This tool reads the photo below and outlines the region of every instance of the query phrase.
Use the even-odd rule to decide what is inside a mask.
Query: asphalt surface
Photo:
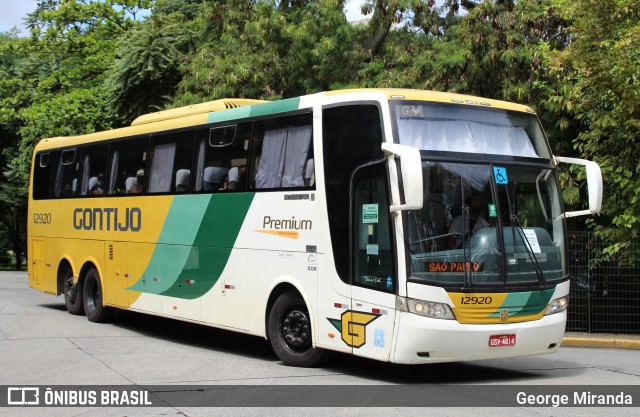
[[[638,390],[637,400],[640,405],[640,336],[567,334],[559,353],[544,356],[412,367],[394,365],[341,355],[324,367],[308,369],[283,366],[263,339],[198,325],[133,313],[124,313],[120,320],[109,324],[90,323],[85,317],[69,315],[66,311],[62,297],[53,297],[28,288],[26,273],[0,272],[0,386],[67,385],[89,387],[96,385],[154,388],[162,406],[143,408],[83,407],[71,408],[0,408],[0,416],[207,416],[211,415],[266,416],[416,416],[468,416],[489,415],[493,417],[532,416],[576,416],[614,414],[621,416],[638,416],[636,408],[607,408],[503,407],[499,401],[513,397],[512,389],[546,389],[552,393],[572,388],[607,385]],[[478,401],[483,407],[452,407],[434,408],[385,406],[330,407],[342,391],[363,397],[373,405],[386,396],[398,396],[398,386],[413,390],[422,387],[424,394],[444,398],[456,395],[450,404]],[[276,395],[281,392],[293,399],[305,394],[313,404],[326,397],[326,404],[321,407],[257,407],[255,395]],[[232,393],[228,399],[236,406],[217,408],[182,405],[187,395],[200,393],[202,384],[211,387],[210,394],[222,395]],[[496,397],[495,407],[486,407],[485,392]],[[168,386],[168,392],[159,392],[162,386]],[[248,407],[238,407],[245,400]]]

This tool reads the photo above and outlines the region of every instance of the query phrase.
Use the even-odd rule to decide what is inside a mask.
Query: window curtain
[[[475,138],[476,143],[481,147],[484,153],[491,154],[502,154],[526,157],[538,157],[524,128],[515,126],[510,127],[485,125],[481,123],[470,122],[468,123],[472,137]]]
[[[464,152],[532,157],[538,157],[525,128],[516,126],[502,126],[472,121],[428,119],[419,119],[417,120],[398,120],[398,126],[401,143],[421,149],[426,149],[438,151],[459,152]]]
[[[149,185],[149,193],[159,193],[171,191],[171,186],[173,174],[173,169],[176,147],[176,143],[159,144],[155,146],[151,167]]]
[[[116,183],[118,175],[119,161],[119,150],[114,151],[112,158],[110,170],[108,194],[113,194],[116,188]]]
[[[289,127],[284,162],[284,169],[281,183],[281,187],[301,187],[305,186],[304,181],[304,173],[311,136],[312,129],[310,125],[290,128]]]
[[[80,195],[84,196],[89,194],[89,190],[91,185],[89,184],[90,168],[90,159],[89,155],[85,155],[83,165],[83,169],[81,183],[81,188]]]
[[[202,191],[203,185],[203,180],[205,160],[206,142],[205,140],[201,140],[198,147],[198,155],[195,178],[194,191]]]
[[[256,184],[256,188],[279,188],[282,180],[288,129],[284,129],[266,131],[264,136],[261,157],[255,180]]]

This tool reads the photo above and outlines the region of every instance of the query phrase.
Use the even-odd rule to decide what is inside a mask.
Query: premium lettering
[[[267,229],[278,230],[312,230],[312,220],[296,220],[295,216],[290,219],[273,219],[269,216],[264,216],[263,221],[263,228]]]

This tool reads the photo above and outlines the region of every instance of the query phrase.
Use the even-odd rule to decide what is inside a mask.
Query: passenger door
[[[348,325],[351,345],[356,355],[384,360],[389,359],[395,319],[395,303],[397,288],[397,281],[392,240],[391,216],[389,209],[389,196],[385,162],[358,169],[354,175],[351,189],[352,211],[352,307]]]

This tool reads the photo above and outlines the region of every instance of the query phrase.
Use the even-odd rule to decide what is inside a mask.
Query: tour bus
[[[566,217],[599,212],[602,198],[602,177],[597,163],[553,156],[535,112],[527,106],[458,94],[402,89],[355,89],[320,93],[270,102],[242,99],[224,99],[140,116],[128,127],[78,136],[43,139],[34,149],[30,188],[28,236],[30,286],[51,295],[63,295],[67,310],[95,322],[108,321],[118,309],[178,319],[267,338],[284,365],[315,366],[327,349],[393,363],[416,364],[539,355],[558,351],[565,328],[569,290]],[[558,178],[559,162],[583,165],[589,195],[583,211],[564,212]]]

